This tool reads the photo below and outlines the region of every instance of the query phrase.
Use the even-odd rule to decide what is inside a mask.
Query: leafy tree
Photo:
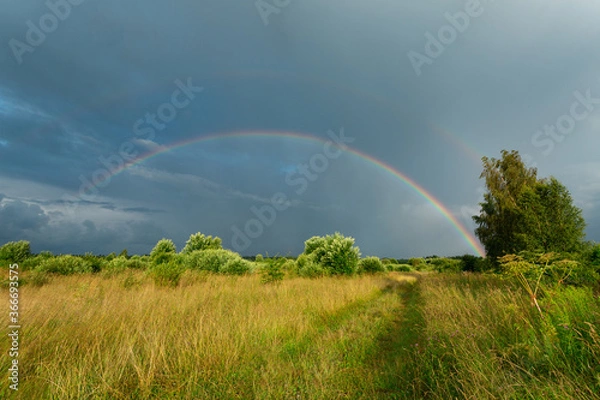
[[[572,199],[567,189],[555,178],[538,180],[536,168],[527,168],[517,151],[509,152],[503,149],[501,159],[482,157],[484,170],[480,177],[485,179],[487,191],[481,206],[480,215],[472,217],[478,226],[475,232],[484,246],[489,258],[495,263],[499,257],[508,254],[515,254],[522,251],[561,252],[576,251],[581,244],[584,234],[585,223],[581,215],[581,210],[572,205]]]
[[[583,245],[585,222],[581,214],[581,210],[572,205],[572,199],[566,187],[553,177],[536,182],[532,188],[528,188],[524,191],[521,204],[522,218],[524,222],[524,232],[518,234],[528,250],[547,252],[571,252],[581,250]]]
[[[183,254],[191,253],[192,251],[211,250],[218,250],[222,249],[222,240],[218,237],[206,236],[199,232],[191,235],[186,243],[185,247],[181,250]]]

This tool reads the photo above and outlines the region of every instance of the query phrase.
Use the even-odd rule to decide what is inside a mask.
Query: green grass
[[[542,319],[522,289],[507,281],[489,276],[427,273],[364,276],[285,279],[276,285],[265,285],[258,274],[247,276],[220,276],[201,271],[185,271],[177,287],[158,287],[144,271],[129,271],[109,276],[96,275],[52,276],[44,286],[26,285],[21,288],[21,341],[19,393],[10,392],[6,378],[0,382],[0,398],[45,399],[452,399],[595,399],[600,391],[600,300],[589,290],[578,288],[549,292],[540,302],[544,314]],[[0,368],[6,371],[10,362],[7,352],[0,353]],[[0,345],[7,349],[9,337],[1,336]]]

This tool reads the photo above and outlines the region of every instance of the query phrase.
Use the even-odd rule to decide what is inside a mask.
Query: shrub
[[[414,269],[419,270],[423,269],[426,265],[426,261],[422,258],[412,258],[408,260],[408,264],[410,264]]]
[[[305,249],[304,254],[312,257],[315,262],[333,274],[352,274],[356,272],[360,255],[360,251],[358,247],[354,246],[354,238],[344,236],[337,232],[333,235],[329,235],[325,237],[312,237],[305,242]]]
[[[160,263],[155,265],[148,270],[149,274],[157,286],[169,286],[174,287],[178,285],[184,270],[181,264],[174,260]]]
[[[190,253],[194,251],[211,250],[218,250],[222,249],[222,240],[218,237],[206,236],[200,232],[191,235],[186,243],[185,247],[182,249],[182,253],[186,254]]]
[[[385,272],[385,266],[378,257],[366,257],[368,258],[361,259],[358,264],[358,271],[361,273],[376,273]]]
[[[262,275],[261,282],[265,284],[270,283],[274,283],[282,281],[285,275],[284,268],[284,264],[289,262],[284,258],[272,258],[264,262],[265,265],[262,269]]]
[[[463,264],[461,260],[452,259],[446,258],[436,258],[430,260],[430,262],[432,269],[438,272],[454,272],[454,273],[462,271]]]
[[[111,277],[119,274],[125,271],[128,267],[128,260],[124,257],[117,257],[108,262],[103,269],[102,274],[105,277]]]
[[[49,252],[41,252],[40,254],[30,257],[25,260],[20,264],[19,265],[22,270],[33,270],[39,266],[44,260],[55,257]]]
[[[208,271],[216,273],[221,272],[226,263],[232,260],[241,259],[240,255],[229,250],[220,249],[222,250],[213,250],[195,251],[189,254],[185,258],[185,263],[187,264],[188,268]]]
[[[0,260],[4,260],[10,263],[20,263],[24,261],[31,256],[30,243],[27,241],[20,241],[16,242],[9,242],[4,245],[0,247]]]
[[[314,255],[320,258],[320,254],[319,251],[324,248],[326,239],[323,237],[314,236],[309,239],[305,241],[305,249],[303,254],[309,255],[314,253],[316,252],[318,253]]]
[[[62,275],[67,275],[85,273],[92,273],[92,264],[81,257],[69,255],[62,255],[56,257],[44,259],[35,270]]]
[[[128,260],[127,261],[127,268],[134,269],[139,269],[139,270],[143,269],[147,269],[149,266],[148,262],[144,261],[141,257],[137,256],[133,256]]]
[[[397,272],[410,272],[413,270],[411,266],[407,264],[391,264],[387,266],[388,271]]]
[[[221,268],[219,272],[229,275],[243,275],[249,273],[252,269],[252,263],[240,257],[234,258],[227,261],[225,265]]]
[[[296,263],[297,274],[302,277],[309,278],[316,278],[329,275],[328,271],[314,261],[314,258],[315,257],[303,254],[297,258]]]
[[[162,238],[164,239],[159,240],[151,252],[150,257],[153,264],[156,265],[172,261],[176,253],[176,248],[172,240]]]
[[[92,270],[93,274],[101,271],[110,261],[107,259],[103,259],[102,257],[96,256],[91,253],[86,253],[83,257],[83,259],[90,263]]]
[[[329,271],[324,268],[316,263],[310,262],[298,271],[299,276],[307,278],[317,278],[326,276],[330,275]]]

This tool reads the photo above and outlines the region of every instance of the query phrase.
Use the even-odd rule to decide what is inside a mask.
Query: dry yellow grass
[[[257,276],[241,277],[209,276],[187,272],[178,288],[157,288],[140,273],[118,275],[111,278],[87,275],[55,278],[43,287],[22,286],[20,295],[22,332],[19,396],[24,399],[51,398],[61,399],[194,398],[319,398],[344,397],[344,392],[362,390],[366,399],[374,392],[377,378],[366,360],[376,351],[378,338],[384,325],[399,310],[401,301],[395,292],[385,289],[398,284],[383,275],[353,278],[299,279],[286,280],[277,285],[262,285]],[[7,369],[10,361],[4,352],[0,357],[0,366]],[[1,383],[2,394],[8,393],[6,381]],[[9,342],[5,337],[0,340],[3,346]]]

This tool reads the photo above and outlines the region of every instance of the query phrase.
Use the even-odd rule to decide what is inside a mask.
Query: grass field
[[[17,395],[9,390],[6,378],[0,384],[0,397],[30,399],[373,399],[527,398],[584,399],[600,398],[600,339],[597,332],[600,321],[600,301],[589,290],[572,288],[544,301],[545,318],[541,317],[520,288],[498,278],[479,275],[439,274],[386,274],[346,278],[286,279],[278,284],[262,285],[258,276],[219,276],[187,271],[177,288],[156,287],[143,273],[134,271],[109,277],[88,274],[54,278],[41,288],[25,284],[20,291],[22,333],[19,360],[20,385]],[[0,367],[6,372],[10,362],[7,352],[1,352]],[[10,347],[7,335],[1,337],[2,348]]]

